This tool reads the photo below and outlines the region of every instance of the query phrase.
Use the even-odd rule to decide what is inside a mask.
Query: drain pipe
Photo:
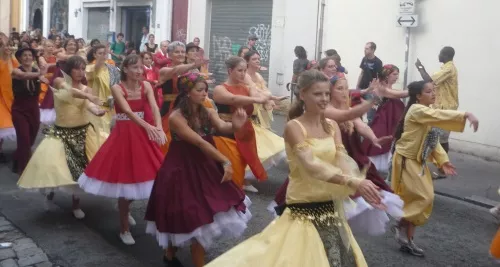
[[[324,22],[325,5],[326,6],[325,0],[319,0],[318,3],[318,10],[319,24],[317,28],[317,35],[316,42],[317,40],[316,47],[316,59],[318,62],[321,58],[323,51],[323,42]]]

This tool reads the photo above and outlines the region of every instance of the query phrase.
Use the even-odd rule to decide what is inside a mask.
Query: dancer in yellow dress
[[[92,47],[87,55],[87,61],[89,64],[86,68],[86,77],[88,82],[88,86],[93,89],[94,95],[98,96],[101,101],[105,102],[111,97],[111,87],[114,85],[119,83],[120,79],[120,75],[118,70],[115,66],[108,63],[107,58],[106,46],[100,44]],[[94,126],[107,133],[110,133],[112,119],[115,113],[114,110],[108,110],[105,115],[99,118],[94,118],[91,122]]]
[[[98,107],[101,103],[98,97],[92,95],[91,89],[81,83],[85,75],[85,60],[79,56],[72,56],[68,60],[63,71],[68,74],[66,78],[56,78],[54,82],[54,105],[56,113],[55,125],[43,132],[46,136],[36,149],[27,165],[18,182],[19,187],[25,189],[47,189],[52,191],[47,195],[47,209],[53,205],[54,189],[59,189],[73,193],[73,214],[78,219],[83,219],[85,215],[79,205],[79,198],[74,195],[79,189],[77,180],[87,165],[106,138],[106,134],[98,134],[89,122],[89,112],[97,116],[105,115],[105,111]]]
[[[285,141],[290,170],[290,181],[287,194],[286,205],[282,214],[260,233],[245,241],[209,263],[207,267],[302,267],[306,266],[323,267],[339,266],[344,267],[356,266],[361,267],[367,266],[365,259],[344,217],[343,201],[356,191],[374,206],[381,208],[381,199],[376,186],[370,181],[363,178],[356,163],[344,152],[339,129],[337,123],[324,119],[324,112],[330,100],[330,85],[325,75],[316,70],[308,70],[299,77],[300,100],[289,112],[290,119],[285,128]]]
[[[468,119],[476,132],[478,125],[478,120],[472,113],[449,110],[441,110],[430,108],[436,98],[434,86],[431,82],[419,81],[408,84],[409,100],[401,120],[396,129],[393,153],[392,169],[391,173],[392,189],[404,202],[403,210],[404,214],[398,225],[393,227],[396,239],[401,246],[401,250],[416,256],[424,256],[424,251],[415,244],[413,239],[416,227],[424,225],[428,220],[432,212],[434,196],[433,182],[429,169],[426,164],[427,160],[433,162],[448,175],[456,174],[455,167],[451,164],[447,154],[439,142],[439,128],[449,131],[462,132]]]
[[[276,105],[274,101],[278,101],[286,99],[288,97],[279,97],[273,96],[267,87],[266,83],[262,76],[257,72],[261,69],[260,60],[260,54],[256,51],[249,51],[243,56],[247,63],[247,72],[245,82],[249,87],[253,87],[255,91],[265,96],[271,97],[270,100],[263,104],[254,104],[254,110],[251,118],[255,132],[258,156],[264,168],[267,170],[276,165],[283,159],[286,157],[285,152],[285,147],[283,138],[272,132],[271,126],[273,119],[273,110]],[[247,166],[245,174],[245,183],[243,187],[244,190],[257,193],[258,191],[250,182],[250,180],[255,180],[255,177],[248,166]]]

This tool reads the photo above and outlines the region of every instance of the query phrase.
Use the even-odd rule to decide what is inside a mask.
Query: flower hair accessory
[[[196,84],[200,82],[204,82],[206,85],[206,81],[204,77],[197,73],[189,73],[179,77],[177,83],[177,87],[180,93],[187,93],[192,89],[193,89]]]
[[[388,69],[389,70],[393,69],[394,65],[390,64],[387,64],[383,66],[384,69]]]

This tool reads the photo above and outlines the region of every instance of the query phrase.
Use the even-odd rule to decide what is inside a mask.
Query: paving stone
[[[16,257],[16,255],[13,249],[9,248],[4,248],[6,249],[0,249],[0,261],[3,260],[10,258],[12,258]]]
[[[5,232],[1,232],[0,235],[0,240],[2,240],[2,242],[13,242],[17,240],[25,237],[23,234],[16,230],[12,230],[14,231]]]
[[[18,252],[19,251],[31,248],[33,248],[37,247],[37,246],[31,238],[22,238],[17,240],[16,240],[13,247],[14,251]]]
[[[0,228],[1,226],[12,225],[10,222],[4,219],[2,219],[4,220],[0,219]]]
[[[31,256],[38,254],[42,254],[44,253],[41,248],[35,247],[31,247],[33,248],[29,248],[21,250],[16,251],[17,256],[19,259]]]
[[[17,263],[18,263],[19,267],[26,267],[30,265],[32,265],[43,262],[48,261],[48,259],[47,255],[43,253],[39,253],[31,256],[20,258],[19,259]]]
[[[15,260],[13,259],[7,259],[5,260],[0,262],[0,267],[19,267]]]
[[[53,264],[49,262],[42,262],[44,263],[39,263],[34,266],[38,267],[53,267]]]
[[[0,232],[5,232],[15,230],[15,227],[13,225],[9,224],[9,225],[0,226]]]

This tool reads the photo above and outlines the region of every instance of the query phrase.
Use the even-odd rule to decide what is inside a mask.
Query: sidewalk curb
[[[446,197],[458,200],[472,204],[478,206],[486,208],[489,208],[487,209],[494,207],[495,205],[477,200],[475,200],[470,197],[461,197],[457,196],[447,193],[435,190],[435,194]],[[490,201],[493,202],[495,201]]]

